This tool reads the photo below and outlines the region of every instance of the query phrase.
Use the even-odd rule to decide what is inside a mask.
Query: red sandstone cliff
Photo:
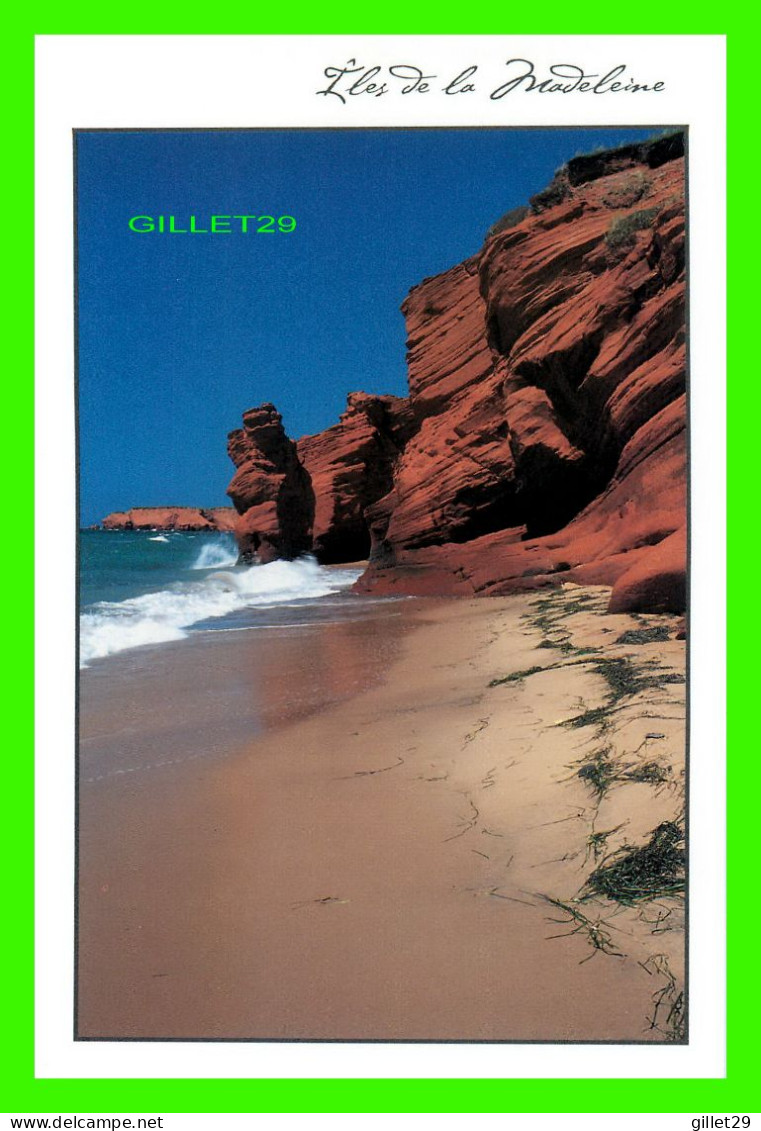
[[[109,514],[102,522],[102,528],[108,530],[153,530],[202,531],[219,531],[232,532],[235,527],[235,511],[230,507],[220,507],[205,509],[186,507],[142,507]]]
[[[408,399],[352,393],[338,424],[314,436],[306,436],[297,442],[297,453],[310,478],[315,499],[315,510],[312,531],[312,549],[320,560],[328,563],[358,560],[367,557],[370,549],[370,538],[365,514],[368,507],[386,495],[392,489],[394,468],[415,425]]]
[[[408,332],[409,398],[352,396],[339,424],[293,446],[279,427],[277,446],[289,445],[288,471],[270,457],[266,443],[246,429],[231,435],[230,451],[238,470],[229,490],[241,515],[237,534],[245,552],[251,532],[276,554],[310,547],[324,561],[349,561],[370,554],[370,565],[359,585],[377,592],[495,594],[567,580],[612,585],[611,609],[682,610],[685,602],[686,482],[684,167],[680,135],[572,160],[531,204],[498,222],[478,255],[413,288],[403,306]],[[276,507],[283,488],[283,474],[294,488],[288,506]],[[283,536],[294,514],[299,515],[297,542]],[[293,458],[305,477],[296,482]]]

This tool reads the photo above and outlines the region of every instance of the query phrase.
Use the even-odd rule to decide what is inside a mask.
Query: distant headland
[[[165,506],[161,507],[137,507],[121,512],[112,512],[103,519],[100,528],[104,530],[126,530],[213,531],[228,532],[234,530],[235,510],[231,507],[218,507],[206,509],[183,506]]]

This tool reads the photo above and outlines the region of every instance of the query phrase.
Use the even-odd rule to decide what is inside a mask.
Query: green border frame
[[[2,819],[6,923],[2,935],[4,986],[3,1077],[6,1109],[24,1113],[429,1112],[643,1112],[742,1113],[757,1107],[757,978],[753,973],[757,947],[751,917],[758,904],[752,871],[758,849],[750,839],[757,807],[751,783],[757,757],[748,715],[740,709],[756,692],[752,654],[742,663],[744,648],[753,642],[748,606],[737,582],[730,592],[731,691],[733,755],[729,766],[728,1077],[694,1080],[594,1080],[594,1050],[590,1048],[590,1086],[562,1080],[65,1080],[33,1078],[33,759],[31,718],[33,699],[33,586],[31,570],[19,577],[16,555],[6,552],[6,593],[13,596],[6,638],[13,650],[8,699],[16,709],[5,718],[5,768],[12,798]],[[13,268],[5,267],[5,309],[14,334],[7,334],[6,426],[1,456],[7,489],[29,465],[28,437],[33,425],[33,240],[31,218],[33,195],[33,53],[36,34],[343,34],[618,34],[727,34],[729,71],[729,179],[738,192],[729,227],[731,357],[735,362],[729,401],[732,446],[729,459],[730,521],[757,514],[752,461],[757,441],[752,403],[757,365],[739,329],[753,323],[756,286],[754,257],[746,249],[754,231],[746,212],[756,207],[758,145],[750,142],[757,80],[752,25],[733,0],[716,11],[700,0],[669,6],[647,0],[626,11],[597,0],[586,0],[583,9],[549,0],[533,11],[487,0],[469,14],[450,0],[424,0],[411,9],[408,0],[387,0],[381,17],[350,0],[333,0],[328,10],[297,2],[284,12],[231,0],[216,23],[208,8],[167,0],[149,21],[131,9],[79,0],[75,8],[20,6],[7,18],[3,71],[6,172],[2,179],[4,243]]]

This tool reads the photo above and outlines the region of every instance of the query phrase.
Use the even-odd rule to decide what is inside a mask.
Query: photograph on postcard
[[[78,642],[76,1037],[80,1039],[685,1043],[687,497],[686,130],[638,125],[576,128],[94,129],[75,131],[79,637]]]

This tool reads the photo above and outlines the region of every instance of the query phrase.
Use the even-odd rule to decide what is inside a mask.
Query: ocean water
[[[360,568],[324,567],[310,557],[264,565],[238,566],[234,538],[227,534],[133,531],[83,531],[80,536],[80,663],[84,668],[124,651],[181,640],[192,633],[244,631],[260,628],[284,628],[357,618],[379,601],[349,592],[352,585],[362,572]]]

